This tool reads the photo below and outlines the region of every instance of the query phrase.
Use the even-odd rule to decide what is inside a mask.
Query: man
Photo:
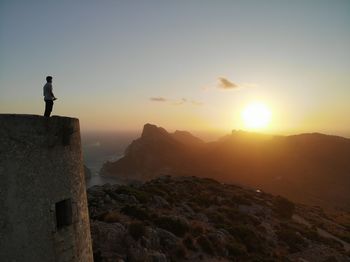
[[[47,83],[45,84],[43,88],[43,92],[45,103],[45,111],[44,116],[49,118],[52,111],[53,105],[53,101],[57,99],[54,95],[52,89],[52,76],[47,76],[46,79]]]

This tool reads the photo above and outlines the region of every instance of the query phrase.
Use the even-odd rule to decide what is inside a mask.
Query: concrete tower
[[[93,262],[90,231],[82,157],[79,124],[79,119],[55,116],[48,119],[40,116],[28,115],[0,115],[0,261],[15,262],[89,262]]]

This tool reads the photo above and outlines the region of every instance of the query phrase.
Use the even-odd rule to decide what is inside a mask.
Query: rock
[[[168,261],[254,261],[258,258],[262,261],[283,261],[284,257],[294,258],[289,261],[301,258],[310,261],[314,258],[320,261],[333,256],[339,261],[348,261],[343,259],[346,254],[339,246],[334,243],[318,237],[309,230],[292,220],[283,219],[270,207],[264,204],[275,197],[261,194],[261,199],[253,197],[256,192],[239,187],[216,184],[209,180],[193,177],[181,178],[163,177],[145,183],[130,190],[138,196],[147,195],[147,201],[139,202],[133,194],[117,194],[125,191],[113,189],[109,186],[96,187],[88,191],[89,207],[94,254],[96,254],[96,261],[106,262],[125,261],[159,262]],[[317,222],[327,223],[325,219],[319,220],[317,212],[304,206],[296,205],[296,212],[302,212],[313,225]],[[297,253],[288,247],[296,241],[301,239],[309,245],[301,246]],[[217,193],[222,199],[216,198],[216,202],[225,202],[220,205],[216,203],[208,204],[214,197],[212,191]],[[224,201],[238,198],[249,199],[249,204],[242,202]],[[139,228],[130,225],[140,224],[143,231],[135,230]],[[328,218],[334,228],[337,223]],[[198,192],[195,197],[192,192]],[[158,192],[167,192],[162,195]]]
[[[216,253],[224,255],[226,255],[225,252],[226,254],[225,246],[228,241],[227,237],[226,236],[222,231],[218,230],[217,231],[210,233],[207,236],[216,249]]]
[[[94,250],[100,250],[103,257],[104,257],[106,253],[111,252],[121,254],[126,254],[126,249],[123,242],[127,232],[125,227],[119,223],[108,223],[97,221],[92,221],[91,224],[91,233],[93,241],[93,246]]]
[[[179,240],[174,234],[166,230],[159,228],[157,228],[156,231],[159,238],[160,244],[160,245],[166,249],[171,250],[177,247],[177,243]]]
[[[98,185],[97,185],[90,187],[87,191],[88,195],[93,198],[102,197],[104,197],[105,193],[103,190],[103,187]]]
[[[190,206],[186,204],[181,204],[179,208],[178,207],[179,213],[180,213],[184,215],[185,217],[189,218],[193,218],[197,215],[196,214]]]
[[[147,248],[155,250],[160,249],[160,239],[158,235],[158,231],[155,229],[151,227],[147,227],[146,230],[146,236],[147,238],[146,245],[145,245]]]
[[[194,214],[195,213],[191,207],[187,204],[183,204],[182,207],[185,211],[191,214]]]
[[[158,252],[153,252],[147,255],[149,256],[147,257],[148,261],[153,262],[166,262],[168,261],[165,254]]]
[[[123,194],[119,194],[112,192],[114,193],[110,193],[111,197],[115,200],[119,202],[125,203],[130,205],[135,204],[139,204],[139,202],[136,198],[136,197],[132,195]]]
[[[112,201],[111,197],[107,194],[104,199],[104,202],[110,204],[108,203],[112,203]]]
[[[127,261],[134,262],[143,262],[147,261],[148,253],[146,248],[140,247],[130,247],[128,250],[127,257]]]
[[[166,262],[168,261],[165,255],[165,254],[162,253],[157,251],[150,251],[147,249],[142,247],[136,246],[128,248],[128,252],[127,261],[134,262]]]
[[[205,214],[201,213],[197,213],[196,215],[196,219],[197,219],[203,222],[207,223],[209,220],[207,216]]]
[[[158,208],[169,208],[170,206],[167,200],[166,200],[162,197],[157,195],[155,195],[153,196],[152,197],[150,205],[153,207]]]
[[[105,193],[109,193],[113,191],[114,187],[109,183],[107,183],[102,186]]]

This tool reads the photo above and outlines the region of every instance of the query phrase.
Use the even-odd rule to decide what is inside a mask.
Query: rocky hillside
[[[114,185],[94,186],[88,190],[88,198],[95,262],[106,261],[252,261],[349,261],[350,247],[350,224],[336,222],[330,217],[326,216],[320,208],[297,205],[280,196],[275,196],[256,190],[250,190],[235,185],[223,184],[211,179],[191,177],[177,177],[163,176],[147,182],[136,185]]]
[[[101,171],[102,175],[109,175],[127,178],[138,179],[144,181],[165,174],[176,175],[199,174],[204,177],[210,177],[223,182],[240,184],[261,189],[274,194],[279,194],[298,202],[330,208],[338,207],[350,212],[350,160],[350,139],[320,134],[305,134],[290,136],[275,136],[237,131],[215,142],[205,143],[187,132],[182,131],[169,134],[165,129],[146,123],[140,138],[132,142],[126,151],[123,158],[115,162],[109,162],[104,165]]]
[[[177,131],[173,134],[169,133],[164,129],[150,124],[145,124],[141,137],[133,141],[127,148],[125,152],[125,156],[116,162],[109,162],[105,163],[100,173],[105,176],[112,175],[116,175],[122,178],[136,179],[143,181],[156,177],[162,174],[175,171],[179,174],[184,171],[190,169],[195,155],[194,150],[204,145],[204,142],[187,132],[181,131]]]

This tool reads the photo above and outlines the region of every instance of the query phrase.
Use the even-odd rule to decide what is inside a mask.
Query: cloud
[[[235,89],[241,86],[239,86],[239,85],[231,81],[226,78],[222,77],[219,77],[218,80],[219,80],[219,84],[218,87],[222,89]]]
[[[183,98],[180,100],[174,101],[172,104],[176,106],[187,104],[194,106],[200,106],[204,104],[205,103],[192,99]]]
[[[179,100],[175,100],[173,103],[173,105],[182,105],[186,103],[187,103],[187,99],[185,98],[183,98]]]
[[[164,102],[169,101],[169,100],[163,97],[151,97],[150,99],[151,101],[160,102]]]
[[[178,99],[169,99],[162,97],[153,97],[149,98],[150,101],[159,102],[167,102],[172,105],[177,106],[188,104],[196,106],[203,105],[203,103],[202,102],[191,99],[184,98]]]

